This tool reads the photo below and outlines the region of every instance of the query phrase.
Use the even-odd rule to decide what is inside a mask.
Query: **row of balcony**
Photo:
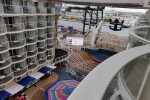
[[[30,49],[26,51],[28,52],[20,53],[16,54],[11,56],[10,58],[8,55],[8,58],[4,57],[6,58],[1,58],[0,61],[0,69],[3,68],[4,68],[10,65],[12,63],[10,62],[17,63],[25,59],[26,59],[26,57],[30,58],[31,57],[35,56],[35,55],[44,53],[48,50],[53,50],[51,49],[55,46],[51,45],[46,45],[48,46],[38,47],[38,50],[37,48],[33,49]]]
[[[36,43],[39,42],[37,43],[44,42],[45,45],[46,43],[45,44],[45,40],[49,40],[50,38],[50,40],[47,47],[49,50],[50,46],[48,45],[53,44],[53,35],[47,34],[49,35],[43,34],[43,35],[37,36],[30,38],[25,38],[23,39],[10,41],[3,43],[0,44],[0,52],[7,50],[9,49],[7,48],[15,48],[20,47],[25,45],[29,45],[35,43]]]
[[[45,64],[47,60],[52,60],[53,59],[53,55],[48,55],[47,57],[43,58],[39,58],[39,60],[35,62],[34,61],[29,63],[27,66],[27,64],[24,60],[23,63],[18,65],[15,65],[15,68],[14,68],[10,66],[6,69],[2,70],[1,69],[0,80],[0,85],[2,85],[8,82],[14,78],[12,77],[17,77],[24,74],[28,71],[34,69],[38,67],[38,65],[44,65]]]
[[[11,5],[2,5],[1,3],[0,8],[0,14],[55,14],[55,8],[45,7],[41,7],[29,6],[25,6]]]
[[[41,21],[37,22],[30,22],[26,23],[12,24],[0,25],[0,33],[11,32],[21,31],[26,29],[27,30],[38,28],[42,28],[50,26],[50,27],[53,26],[54,26],[51,22]]]

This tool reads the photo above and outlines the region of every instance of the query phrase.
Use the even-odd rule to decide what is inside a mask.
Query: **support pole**
[[[102,8],[101,15],[101,20],[103,20],[103,10]]]
[[[96,14],[96,28],[99,20],[98,12],[99,10],[99,7],[97,7]]]
[[[83,36],[85,33],[85,29],[86,21],[87,9],[85,9],[84,17],[83,28]]]
[[[91,11],[90,18],[90,22],[89,29],[91,29],[91,27],[93,16],[93,11]]]

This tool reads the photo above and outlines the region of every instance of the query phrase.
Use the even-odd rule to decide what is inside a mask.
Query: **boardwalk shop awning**
[[[5,91],[9,92],[12,96],[13,95],[17,93],[23,89],[25,87],[19,84],[16,84],[6,89]]]
[[[42,67],[42,68],[37,71],[40,72],[44,74],[51,70],[52,70],[52,68],[45,66],[46,67]]]
[[[44,74],[40,72],[35,72],[37,73],[30,74],[30,76],[36,79],[40,79],[43,75],[44,77]]]
[[[23,86],[26,86],[31,82],[35,80],[36,80],[36,79],[30,76],[28,76],[24,78],[20,81],[17,83]]]
[[[56,66],[46,66],[48,67],[52,69],[52,70],[56,68]]]
[[[5,99],[11,95],[10,93],[4,90],[2,91],[0,91],[0,100],[4,100]]]

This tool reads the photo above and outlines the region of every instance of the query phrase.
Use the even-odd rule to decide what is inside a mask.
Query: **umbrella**
[[[67,100],[67,99],[71,93],[72,93],[79,83],[78,81],[72,80],[66,80],[62,81],[59,81],[57,82],[52,86],[48,89],[48,99],[51,100]]]

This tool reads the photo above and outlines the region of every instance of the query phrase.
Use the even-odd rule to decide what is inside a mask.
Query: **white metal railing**
[[[19,31],[24,30],[24,24],[22,23],[18,23],[20,24],[6,24],[7,33],[8,32]]]
[[[0,25],[0,33],[5,33],[6,31],[6,25]]]

